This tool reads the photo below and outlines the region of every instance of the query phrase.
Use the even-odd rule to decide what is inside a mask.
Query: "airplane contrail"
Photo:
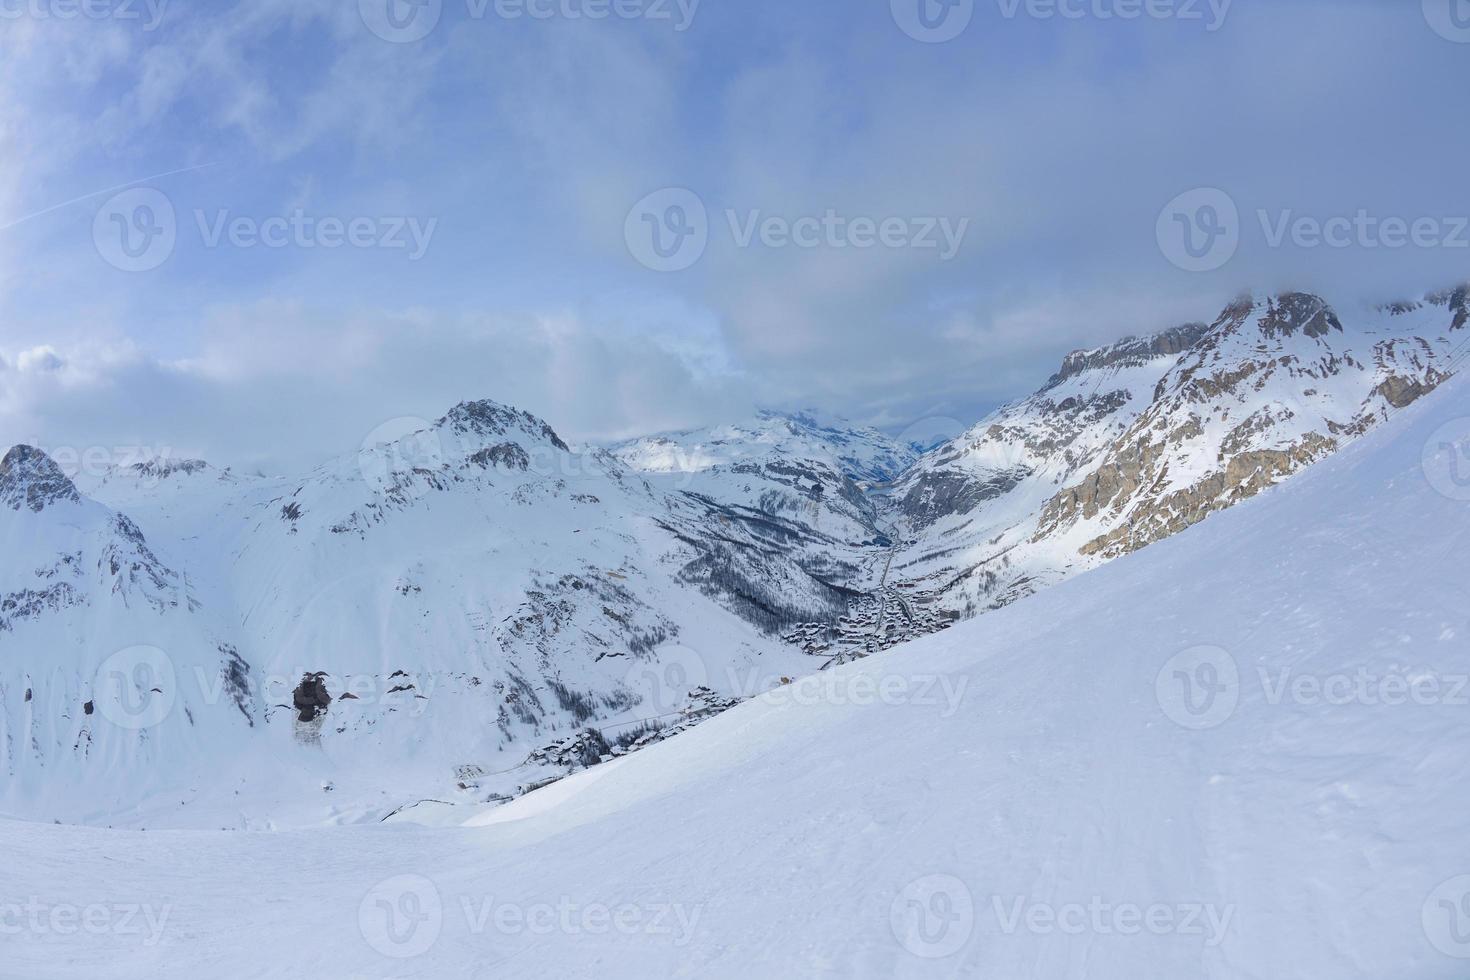
[[[0,225],[0,231],[5,231],[25,222],[79,202],[104,194],[121,190],[149,181],[208,168],[217,165],[212,162],[148,176],[85,194]]]

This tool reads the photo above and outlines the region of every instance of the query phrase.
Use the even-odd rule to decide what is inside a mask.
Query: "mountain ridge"
[[[204,760],[235,756],[242,781],[271,783],[285,820],[322,820],[323,802],[306,799],[313,772],[335,772],[340,794],[327,810],[333,820],[368,819],[385,789],[467,800],[499,789],[467,773],[504,771],[517,751],[593,723],[615,729],[705,709],[1003,606],[1180,531],[1265,490],[1365,433],[1450,378],[1468,337],[1464,288],[1406,303],[1342,309],[1304,292],[1234,300],[1208,325],[1193,323],[1069,354],[1043,386],[924,455],[877,431],[808,413],[761,413],[751,422],[573,449],[545,419],[488,399],[459,402],[436,421],[291,476],[242,475],[196,460],[156,460],[110,471],[78,488],[40,449],[14,447],[0,464],[0,543],[13,558],[0,580],[0,759],[12,778],[0,809],[84,821],[139,798],[183,794]],[[166,690],[113,682],[112,657],[138,657],[138,646],[162,652],[175,710],[162,734],[111,725],[91,711]],[[94,799],[38,790],[68,772],[100,794]],[[273,780],[266,758],[293,760]],[[64,651],[36,669],[34,650]]]

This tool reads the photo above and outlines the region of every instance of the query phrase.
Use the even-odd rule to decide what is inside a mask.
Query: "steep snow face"
[[[1152,547],[971,623],[747,702],[683,736],[474,817],[462,829],[358,828],[288,834],[130,833],[0,823],[8,891],[40,910],[5,940],[6,969],[24,977],[563,976],[1085,977],[1089,980],[1184,977],[1326,980],[1459,976],[1470,949],[1463,911],[1470,891],[1468,643],[1462,556],[1470,546],[1470,384],[1455,380],[1298,477]],[[123,901],[143,907],[132,928],[53,929],[50,909],[113,911]]]
[[[900,481],[888,501],[906,542],[893,567],[903,580],[939,591],[946,606],[971,614],[1006,604],[1086,568],[1177,532],[1322,458],[1444,381],[1456,351],[1469,339],[1465,289],[1391,307],[1337,310],[1319,297],[1297,294],[1238,301],[1212,322],[1070,356],[1059,373],[1036,395],[996,413],[960,438],[927,455]]]

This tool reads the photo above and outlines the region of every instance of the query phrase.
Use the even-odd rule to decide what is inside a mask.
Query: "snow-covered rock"
[[[960,437],[926,455],[899,480],[885,501],[904,541],[892,569],[897,581],[938,592],[947,607],[970,615],[1007,604],[1106,560],[1168,536],[1252,495],[1335,451],[1440,384],[1451,371],[1451,358],[1470,339],[1465,288],[1410,303],[1338,310],[1320,297],[1297,293],[1238,300],[1213,321],[1068,356],[1060,371],[1036,395],[1001,409]]]

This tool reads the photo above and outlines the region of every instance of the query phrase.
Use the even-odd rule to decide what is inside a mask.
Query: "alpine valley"
[[[560,778],[659,743],[749,698],[1012,604],[1199,523],[1339,451],[1446,382],[1470,345],[1470,291],[1463,287],[1408,303],[1351,308],[1303,293],[1241,298],[1210,319],[1070,354],[1041,388],[938,446],[917,445],[815,413],[763,413],[743,423],[642,438],[610,446],[568,446],[547,421],[493,401],[463,402],[414,430],[293,476],[251,475],[201,461],[159,458],[77,475],[35,446],[9,448],[0,472],[0,815],[29,820],[139,828],[264,829],[405,820],[455,822],[460,808],[502,803]]]

